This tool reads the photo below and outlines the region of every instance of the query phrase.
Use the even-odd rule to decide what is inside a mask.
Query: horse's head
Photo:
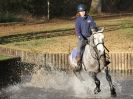
[[[104,28],[100,28],[100,29],[97,30],[99,31],[96,31],[92,29],[92,34],[91,39],[93,47],[97,50],[99,56],[103,55],[105,50],[104,49],[104,35],[103,34]]]

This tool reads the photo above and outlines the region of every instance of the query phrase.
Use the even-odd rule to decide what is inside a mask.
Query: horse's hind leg
[[[97,74],[93,72],[92,75],[93,80],[94,79],[96,86],[95,90],[94,88],[94,93],[97,94],[101,91],[100,86],[100,81],[97,77]]]
[[[112,97],[116,97],[117,96],[113,83],[112,85],[112,80],[110,75],[109,72],[108,67],[105,68],[106,78],[108,82],[110,87],[111,95]]]

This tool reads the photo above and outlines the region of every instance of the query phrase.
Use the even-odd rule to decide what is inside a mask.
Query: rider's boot
[[[82,61],[81,57],[78,57],[77,62],[77,67],[75,67],[74,71],[78,72],[81,71],[82,67]]]
[[[82,61],[80,59],[77,63],[77,67],[75,67],[73,71],[74,73],[77,77],[77,79],[78,77],[80,81],[84,81],[84,80],[80,73],[81,73],[82,67]]]

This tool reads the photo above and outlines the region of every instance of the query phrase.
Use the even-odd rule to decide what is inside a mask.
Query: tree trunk
[[[102,0],[92,0],[90,11],[91,13],[100,14],[101,14],[102,2]]]

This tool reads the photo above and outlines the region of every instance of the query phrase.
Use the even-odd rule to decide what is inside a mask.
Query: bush
[[[6,13],[0,13],[0,23],[13,22],[20,22],[25,21],[21,18],[20,18],[16,15],[9,13],[4,14]]]

